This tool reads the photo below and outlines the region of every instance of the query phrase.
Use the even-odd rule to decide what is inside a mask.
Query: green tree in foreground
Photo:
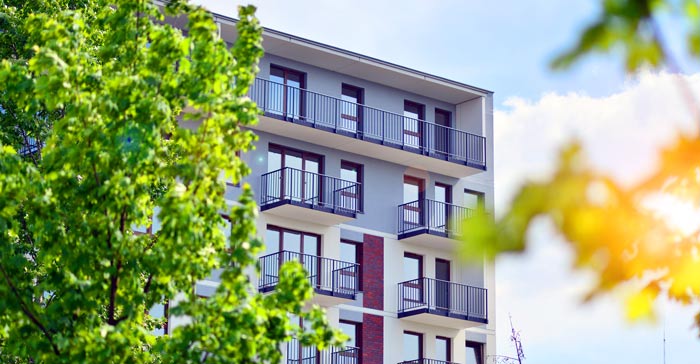
[[[187,36],[163,22],[163,13],[149,0],[79,0],[45,1],[0,0],[0,273],[0,362],[14,363],[228,363],[279,362],[279,345],[294,336],[304,344],[322,347],[338,343],[339,334],[330,329],[321,309],[302,310],[312,291],[299,264],[285,264],[275,293],[260,296],[246,274],[254,267],[262,244],[255,237],[255,205],[247,185],[237,206],[226,207],[221,170],[236,182],[249,171],[235,153],[251,149],[255,135],[240,128],[257,122],[258,109],[245,95],[254,78],[262,51],[261,32],[252,7],[239,7],[238,39],[231,49],[217,36],[217,26],[207,12],[180,1],[171,3],[165,10],[169,15],[188,17]],[[156,337],[150,331],[164,324],[144,313],[154,305],[177,297],[178,303],[170,307],[170,314],[185,317],[188,324],[172,330],[168,336]],[[221,268],[221,284],[214,295],[205,299],[195,296],[194,283]],[[148,226],[155,207],[160,207],[161,229],[153,236],[134,234],[133,227]],[[231,217],[231,239],[224,238],[222,213]],[[312,324],[305,331],[288,318],[290,312]],[[182,118],[198,122],[195,131],[178,126]]]
[[[692,203],[695,208],[700,208],[700,138],[680,136],[675,144],[660,152],[659,166],[651,176],[630,187],[622,187],[609,176],[599,173],[588,164],[580,147],[574,142],[563,150],[556,171],[548,181],[526,183],[513,200],[509,210],[496,222],[483,215],[466,222],[464,251],[469,257],[484,254],[491,257],[503,252],[524,250],[526,231],[537,217],[544,216],[550,219],[575,252],[575,268],[591,270],[597,277],[597,284],[586,299],[631,281],[643,282],[644,287],[629,298],[626,306],[629,319],[647,318],[653,315],[653,301],[661,295],[686,304],[698,305],[700,294],[700,221],[691,232],[678,229],[673,220],[684,216],[661,216],[649,203],[652,198],[662,197],[674,203]],[[676,61],[666,48],[658,17],[668,15],[685,26],[688,51],[696,57],[700,57],[700,6],[696,0],[602,0],[602,16],[583,32],[577,45],[554,61],[554,68],[566,67],[593,52],[614,52],[623,56],[628,71],[632,72],[643,66],[659,67],[667,64],[671,70],[677,71]],[[679,86],[698,123],[700,119],[697,102],[693,97],[687,84],[679,79]],[[700,314],[695,322],[700,323]]]

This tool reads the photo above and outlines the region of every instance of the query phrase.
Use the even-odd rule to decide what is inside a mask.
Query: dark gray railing
[[[398,308],[399,315],[413,311],[420,310],[450,316],[462,317],[469,320],[487,322],[487,289],[429,278],[421,278],[399,283]]]
[[[316,291],[322,293],[352,298],[357,294],[359,286],[359,264],[311,255],[288,251],[281,251],[275,253],[263,256],[259,258],[260,272],[258,287],[259,291],[268,291],[273,289],[279,283],[279,272],[283,263],[290,261],[296,261],[300,262],[306,271],[309,282]]]
[[[474,216],[474,210],[456,205],[428,199],[423,199],[403,204],[398,206],[398,234],[400,235],[416,231],[423,231],[454,236],[460,235],[461,231],[461,222],[466,219]]]
[[[303,89],[257,78],[249,91],[250,97],[268,116],[299,123],[352,137],[403,149],[413,152],[459,163],[486,170],[486,145],[484,137],[452,128],[355,103]]]
[[[359,183],[293,168],[286,167],[281,169],[263,174],[261,178],[261,206],[283,202],[298,204],[312,208],[324,208],[333,212],[356,213],[362,213],[362,202],[361,187]]]
[[[298,340],[294,339],[287,344],[287,364],[359,364],[360,352],[359,348],[353,347],[333,347],[327,350],[319,351],[314,347],[309,347],[301,346]]]
[[[433,359],[420,358],[422,359],[419,359],[404,361],[397,364],[456,364],[458,363],[445,361]]]

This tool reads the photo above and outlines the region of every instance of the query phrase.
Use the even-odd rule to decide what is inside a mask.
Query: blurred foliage
[[[278,288],[270,295],[260,295],[250,281],[262,245],[255,235],[256,208],[249,186],[244,185],[242,197],[234,207],[226,205],[221,170],[236,183],[250,170],[235,154],[250,149],[256,136],[242,127],[256,123],[259,110],[246,94],[254,79],[262,53],[261,32],[253,7],[239,7],[238,38],[229,50],[210,14],[183,1],[173,1],[163,10],[148,0],[74,0],[48,1],[0,0],[0,200],[0,363],[276,363],[281,359],[280,344],[296,336],[303,343],[323,348],[340,342],[342,335],[331,328],[320,308],[304,309],[313,292],[300,264],[284,264]],[[164,324],[145,313],[154,305],[170,301],[170,314],[187,322],[158,338],[151,331]],[[193,285],[216,269],[221,270],[221,284],[210,298],[197,297]],[[153,235],[134,233],[136,226],[148,226],[157,206],[162,227]],[[164,23],[164,12],[187,20],[187,34]],[[224,239],[222,213],[231,217],[230,240]],[[290,313],[307,321],[309,330],[290,318]]]
[[[691,230],[679,227],[689,219],[679,209],[664,215],[653,201],[661,197],[678,206],[688,202],[695,209],[700,208],[700,139],[696,136],[679,136],[675,144],[660,151],[660,164],[652,175],[633,186],[621,186],[609,176],[599,173],[587,163],[585,155],[578,143],[574,142],[563,149],[555,172],[548,180],[524,184],[514,198],[508,210],[496,221],[483,214],[465,222],[463,252],[469,258],[494,258],[498,253],[525,250],[528,230],[539,217],[547,217],[575,252],[575,268],[593,271],[598,281],[585,299],[632,282],[640,283],[643,287],[629,296],[626,303],[627,315],[630,319],[652,318],[655,298],[662,295],[685,304],[697,305],[700,294],[700,221],[691,221]],[[601,17],[584,31],[575,47],[554,60],[553,67],[567,67],[590,53],[622,50],[627,69],[632,72],[645,65],[662,66],[672,56],[667,54],[656,18],[665,12],[688,21],[687,46],[693,55],[700,56],[700,8],[697,1],[655,1],[603,0]],[[688,107],[697,109],[697,101],[693,99]]]

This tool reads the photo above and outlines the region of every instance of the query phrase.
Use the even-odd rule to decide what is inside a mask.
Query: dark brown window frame
[[[363,248],[363,244],[358,242],[345,239],[341,239],[340,242],[342,244],[349,244],[355,246],[355,261],[358,266],[358,285],[357,290],[362,291],[363,289],[363,281],[364,277],[362,271]],[[351,275],[350,273],[343,270],[344,271],[340,271],[345,275]]]
[[[467,340],[466,342],[465,340],[465,347],[469,347],[475,349],[475,350],[477,357],[477,364],[484,364],[484,344],[482,343]]]
[[[423,282],[422,278],[424,278],[424,257],[418,254],[409,252],[404,252],[403,259],[407,258],[418,259],[419,269],[418,283],[411,283],[405,282],[403,285],[410,288],[416,289],[420,291],[420,299],[416,300],[409,298],[404,297],[404,301],[412,302],[417,303],[421,303],[424,301],[423,298],[424,289],[423,288]]]
[[[341,94],[349,97],[353,97],[353,96],[345,94],[345,90],[351,90],[356,93],[357,97],[356,98],[357,102],[356,103],[357,105],[356,116],[348,115],[341,112],[341,118],[348,120],[353,121],[357,123],[357,130],[360,130],[361,126],[362,118],[362,113],[363,109],[360,105],[364,105],[364,88],[363,88],[345,83],[341,83]]]
[[[346,191],[342,191],[341,194],[346,197],[352,197],[357,199],[358,205],[357,207],[359,211],[363,211],[364,203],[364,198],[363,200],[364,192],[364,167],[362,164],[345,160],[341,160],[341,171],[346,166],[348,166],[355,169],[357,173],[357,181],[355,182],[359,184],[359,195]]]
[[[280,162],[281,164],[281,168],[285,168],[285,159],[288,152],[296,153],[301,154],[302,164],[302,171],[304,167],[308,156],[309,157],[314,157],[318,159],[319,167],[319,174],[324,174],[325,155],[323,155],[295,148],[286,146],[281,144],[269,143],[268,146],[268,153],[273,152],[279,152],[282,157]]]
[[[284,250],[284,236],[283,232],[297,233],[301,235],[300,246],[301,250],[302,250],[301,254],[305,254],[310,255],[303,251],[303,236],[312,236],[317,238],[317,256],[320,257],[322,256],[321,251],[321,235],[319,234],[313,233],[287,228],[281,226],[269,224],[266,227],[266,231],[271,230],[279,232],[279,241],[278,252]]]
[[[419,341],[419,345],[418,349],[419,353],[419,358],[415,358],[418,359],[423,359],[424,353],[423,349],[424,343],[424,334],[419,332],[404,330],[403,333],[405,335],[413,335],[418,337]]]
[[[446,192],[446,199],[445,203],[450,204],[452,204],[452,185],[440,182],[435,182],[435,188],[440,187],[445,188]]]
[[[477,209],[480,210],[484,210],[485,208],[485,193],[480,191],[465,188],[463,193],[466,194],[471,194],[477,196]]]
[[[352,325],[355,327],[355,334],[356,346],[359,350],[357,360],[357,364],[362,364],[362,350],[363,346],[362,337],[363,324],[360,322],[353,321],[340,319],[338,323],[342,323]],[[347,353],[343,355],[347,357],[353,357]]]
[[[445,340],[447,344],[446,361],[451,363],[452,359],[452,338],[447,337],[438,335],[437,337],[436,335],[436,341],[439,340]]]
[[[285,85],[283,93],[283,114],[286,118],[287,114],[287,86],[292,87],[293,86],[288,86],[287,81],[289,79],[288,74],[295,74],[299,77],[300,81],[299,110],[300,118],[304,118],[306,114],[305,112],[306,84],[307,73],[292,68],[283,66],[276,64],[270,64],[270,76],[273,76],[273,70],[281,71],[283,75],[283,85]],[[274,76],[281,77],[276,75]]]
[[[406,109],[410,108],[414,108],[417,110],[416,114],[418,114],[417,123],[417,131],[413,131],[405,128],[405,125],[403,128],[403,132],[404,138],[407,134],[408,136],[417,137],[419,140],[418,144],[421,148],[424,144],[423,135],[424,134],[423,125],[422,121],[425,121],[425,105],[420,103],[408,100],[404,100],[404,112],[408,111],[411,112],[413,111]],[[401,141],[405,143],[404,139]]]

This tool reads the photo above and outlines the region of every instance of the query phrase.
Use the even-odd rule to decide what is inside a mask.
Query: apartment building
[[[320,352],[293,342],[283,348],[287,364],[485,363],[488,356],[495,353],[494,266],[492,262],[466,263],[454,254],[460,235],[459,221],[470,217],[477,209],[493,210],[493,137],[492,92],[267,28],[264,32],[265,55],[250,96],[264,112],[254,129],[259,137],[255,150],[241,156],[253,171],[245,180],[253,186],[260,210],[257,226],[266,243],[266,252],[259,257],[261,273],[255,278],[261,293],[275,290],[280,265],[292,259],[303,263],[315,292],[312,302],[325,307],[330,322],[344,331],[351,338],[346,347]],[[215,14],[222,38],[231,43],[236,39],[235,19]],[[217,286],[216,276],[197,285],[198,294],[206,295]],[[225,198],[235,202],[241,189],[229,183]]]

